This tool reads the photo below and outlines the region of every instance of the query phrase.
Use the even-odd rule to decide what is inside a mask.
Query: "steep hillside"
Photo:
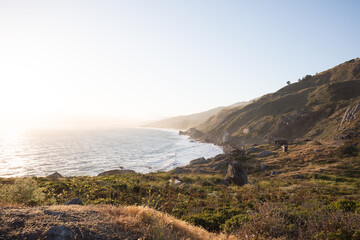
[[[227,108],[238,107],[239,107],[243,106],[247,104],[247,102],[241,102],[225,107],[219,107],[203,112],[188,115],[178,116],[161,120],[145,125],[145,127],[167,128],[176,129],[186,130],[190,128],[194,127],[205,121],[209,118],[215,115],[220,111]]]
[[[196,129],[202,132],[201,140],[208,141],[220,144],[229,143],[236,145],[245,145],[266,142],[270,137],[292,139],[303,137],[321,140],[331,140],[335,138],[359,136],[360,122],[360,59],[358,58],[346,62],[326,71],[320,73],[313,76],[308,75],[296,83],[288,85],[274,93],[268,94],[251,103],[241,108],[224,109],[214,116],[197,126]]]

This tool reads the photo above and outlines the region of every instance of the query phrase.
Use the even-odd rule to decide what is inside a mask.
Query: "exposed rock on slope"
[[[200,140],[208,141],[219,144],[224,144],[224,139],[229,143],[233,145],[247,145],[256,143],[260,144],[265,142],[271,137],[279,137],[288,139],[303,138],[309,138],[321,140],[332,140],[337,134],[350,133],[354,136],[359,135],[360,123],[359,111],[360,97],[360,59],[358,58],[339,65],[331,69],[312,76],[308,75],[297,83],[290,84],[274,93],[270,93],[243,107],[226,109],[221,111],[196,127],[197,131],[188,132],[189,135]],[[197,136],[193,136],[193,132],[197,132]]]

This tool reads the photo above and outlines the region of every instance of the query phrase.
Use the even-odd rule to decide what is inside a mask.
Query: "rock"
[[[283,151],[283,152],[287,152],[288,150],[288,145],[283,145],[281,146]]]
[[[277,175],[282,173],[282,171],[273,171],[272,170],[271,175]]]
[[[49,178],[62,178],[63,177],[60,173],[56,172],[54,172],[54,173],[47,176]]]
[[[260,169],[261,170],[263,171],[264,170],[269,166],[266,164],[261,164]]]
[[[41,234],[39,233],[31,233],[24,235],[23,238],[20,239],[35,240],[41,239]]]
[[[64,205],[84,205],[82,201],[80,201],[82,200],[78,198],[75,198],[71,199],[71,200],[64,203]]]
[[[190,129],[186,131],[186,135],[188,135],[192,138],[194,139],[198,139],[204,136],[204,134],[200,131],[195,128],[190,128]]]
[[[259,157],[265,157],[270,155],[273,153],[270,151],[262,151],[261,153],[256,156]]]
[[[46,232],[44,236],[46,240],[71,240],[75,239],[74,236],[73,231],[68,227],[63,225],[61,226],[56,226],[52,227]]]
[[[57,216],[63,216],[66,214],[62,212],[51,211],[49,210],[45,210],[44,213],[44,214],[48,215]]]
[[[128,174],[135,173],[135,171],[131,170],[115,169],[116,170],[111,170],[103,172],[98,174],[97,176],[106,176],[113,175]]]
[[[173,176],[173,178],[172,176],[170,180],[169,178],[169,182],[174,185],[180,185],[182,183],[179,179],[179,177],[175,176]]]
[[[225,161],[223,162],[221,162],[214,164],[213,170],[215,170],[215,171],[225,167],[229,164]]]
[[[203,157],[197,159],[191,160],[189,165],[193,165],[202,164],[208,163],[210,162]]]
[[[180,168],[182,167],[178,167],[174,169],[173,172],[175,174],[187,173],[190,171],[188,169]]]
[[[235,160],[234,159],[228,166],[227,174],[225,180],[225,181],[230,183],[232,182],[240,186],[244,185],[249,183],[245,169],[242,167],[241,163]]]
[[[259,150],[257,149],[259,148],[252,147],[247,150],[247,154],[253,153]]]
[[[16,219],[8,223],[9,226],[13,228],[22,228],[26,225],[25,224],[23,220]]]
[[[203,173],[203,169],[202,171],[199,167],[195,167],[197,168],[194,170],[194,173]]]

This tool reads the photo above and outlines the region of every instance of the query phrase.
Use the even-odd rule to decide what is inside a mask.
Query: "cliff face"
[[[235,145],[247,145],[257,143],[264,143],[271,137],[285,138],[290,140],[297,138],[309,138],[317,140],[331,140],[340,136],[354,137],[359,136],[360,122],[360,59],[358,58],[344,63],[326,71],[320,73],[313,76],[307,76],[298,82],[289,85],[273,93],[268,94],[249,104],[244,107],[225,109],[221,111],[196,127],[196,129],[202,133],[197,139],[208,141],[219,144],[229,143]]]

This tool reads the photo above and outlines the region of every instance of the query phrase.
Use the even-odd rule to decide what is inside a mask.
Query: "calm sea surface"
[[[91,130],[45,131],[19,132],[14,133],[4,132],[0,133],[0,177],[29,176],[46,176],[56,171],[64,176],[95,175],[101,172],[121,167],[143,173],[171,170],[176,167],[188,164],[190,160],[201,157],[209,158],[222,153],[222,149],[216,146],[192,141],[185,136],[180,136],[174,131],[140,128],[118,128],[114,129]]]

